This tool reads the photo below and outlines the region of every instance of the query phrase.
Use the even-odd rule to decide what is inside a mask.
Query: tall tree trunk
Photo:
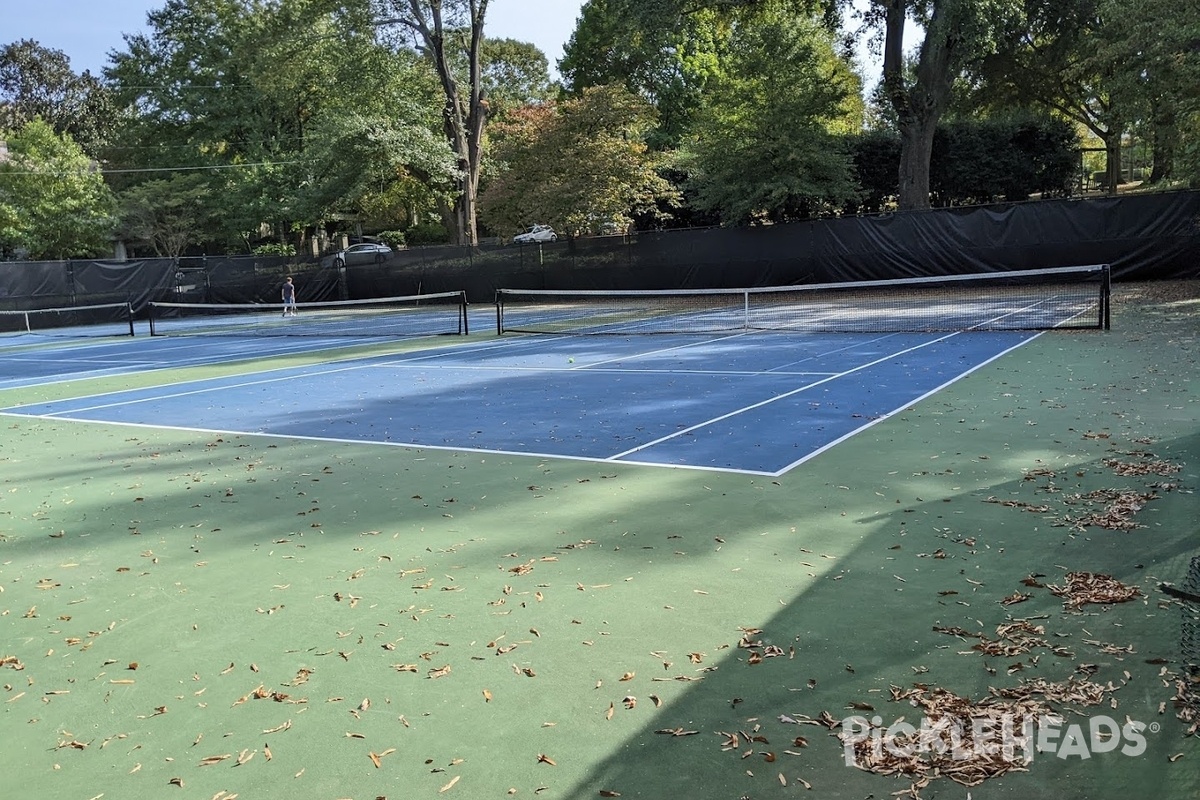
[[[1119,131],[1115,133],[1109,131],[1103,138],[1106,156],[1105,189],[1110,194],[1116,194],[1122,178],[1121,159],[1121,134]]]
[[[905,82],[903,58],[903,33],[908,0],[890,0],[886,10],[883,74],[884,89],[897,115],[901,136],[901,156],[898,203],[901,210],[930,208],[930,162],[934,133],[951,95],[953,61],[958,40],[957,34],[945,19],[944,8],[957,0],[935,0],[924,39],[921,46],[915,82],[910,86]]]
[[[1155,103],[1153,117],[1152,144],[1152,170],[1149,180],[1152,184],[1167,180],[1172,174],[1178,137],[1177,117],[1175,109],[1171,104]]]
[[[457,159],[460,175],[451,216],[456,243],[473,246],[478,243],[477,222],[477,198],[482,159],[482,139],[487,117],[487,105],[482,88],[482,68],[481,64],[484,21],[489,0],[473,0],[460,4],[445,3],[441,0],[391,0],[391,4],[400,13],[395,19],[383,20],[377,24],[399,23],[412,31],[424,53],[429,57],[439,77],[446,100],[443,119],[443,129],[448,142]],[[447,51],[447,35],[466,29],[471,36],[468,51],[468,81],[464,91],[455,78],[454,55]],[[452,19],[444,20],[443,11],[449,11]],[[460,13],[468,15],[464,21]]]
[[[926,117],[921,119],[912,119],[901,126],[901,146],[899,176],[899,194],[898,201],[900,209],[916,209],[929,208],[931,204],[930,189],[930,164],[934,135],[938,120]]]

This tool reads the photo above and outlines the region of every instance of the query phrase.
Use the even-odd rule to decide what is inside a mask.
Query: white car
[[[343,267],[348,265],[375,264],[383,263],[392,253],[392,249],[387,244],[372,242],[364,242],[351,245],[347,248],[335,254],[334,259],[334,266]]]
[[[558,236],[550,226],[544,225],[533,225],[526,231],[513,237],[513,243],[518,244],[522,244],[557,241]]]

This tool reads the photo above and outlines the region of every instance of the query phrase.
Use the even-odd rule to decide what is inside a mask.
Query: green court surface
[[[0,797],[16,799],[239,798],[886,798],[898,792],[928,798],[1179,799],[1200,797],[1200,741],[1176,715],[1184,602],[1162,593],[1159,583],[1182,584],[1200,547],[1200,403],[1196,383],[1200,328],[1198,286],[1116,287],[1111,332],[1048,333],[778,478],[738,474],[0,416]],[[889,689],[941,688],[978,702],[996,690],[1072,680],[1100,686],[1098,705],[1057,698],[1048,704],[1084,732],[1096,717],[1144,723],[1141,753],[1122,753],[1135,737],[1037,753],[1031,763],[968,788],[942,776],[913,789],[914,778],[847,767],[836,731],[806,720],[858,715],[919,724],[921,711]],[[1141,593],[1129,602],[1068,607],[1053,591],[1071,571],[1108,575]],[[135,385],[137,376],[0,392],[0,407]],[[1015,619],[1039,631],[1025,646],[992,656],[974,647]]]

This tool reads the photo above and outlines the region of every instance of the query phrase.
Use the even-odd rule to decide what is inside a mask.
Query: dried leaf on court
[[[455,776],[446,784],[439,789],[439,793],[443,793],[447,791],[453,787],[460,780],[461,776]]]
[[[222,755],[217,755],[205,757],[199,762],[199,766],[208,766],[220,763],[232,757],[232,754],[224,754]]]
[[[538,754],[537,759],[537,763],[544,763],[551,766],[556,766],[556,762],[550,757],[544,754]]]

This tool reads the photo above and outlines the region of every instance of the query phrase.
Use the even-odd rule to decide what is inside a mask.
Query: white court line
[[[766,405],[851,374],[891,359],[949,339],[963,332],[957,331],[922,344],[903,350],[794,390],[745,407],[683,429],[674,433],[610,457],[610,460],[616,460],[698,429]],[[1037,337],[1033,336],[976,366],[975,366],[943,385],[948,385],[981,366]],[[1038,301],[1027,306],[993,318],[972,327],[978,328],[991,322],[1023,312],[1040,305],[1043,301]],[[818,449],[817,453],[822,452],[838,442],[844,441],[847,437],[843,436],[837,440]],[[937,388],[906,404],[902,408],[927,397],[937,391]],[[891,411],[887,416],[896,414],[900,409]]]
[[[697,375],[754,377],[761,376],[822,376],[836,374],[828,371],[812,371],[778,372],[767,370],[710,370],[688,369],[652,369],[592,367],[586,364],[586,373],[633,375]],[[400,369],[412,369],[454,371],[560,373],[574,371],[580,368],[573,366],[564,369],[544,366],[476,365],[454,364],[428,364],[414,365],[403,362],[381,364],[376,366]]]
[[[229,436],[246,436],[270,439],[295,440],[361,446],[382,446],[443,452],[460,452],[514,457],[578,461],[601,464],[612,464],[611,458],[536,452],[524,450],[517,451],[456,446],[423,444],[394,441],[380,441],[264,432],[116,421],[77,419],[68,419],[72,424],[109,425],[159,431],[163,430]],[[648,461],[644,462],[619,462],[626,466],[637,467],[659,467],[711,472],[742,474],[761,476],[777,476],[777,473],[767,471]],[[48,419],[54,421],[64,421],[45,415],[29,415],[0,411],[0,417],[10,417],[24,419]]]
[[[962,332],[956,331],[927,342],[895,352],[877,360],[840,373],[813,373],[829,377],[779,396],[746,407],[655,441],[613,456],[599,457],[502,450],[396,442],[375,442],[353,439],[225,430],[97,420],[73,420],[80,422],[96,424],[113,424],[134,427],[293,439],[329,442],[344,444],[381,444],[420,450],[434,450],[452,452],[470,452],[521,457],[548,458],[603,463],[620,463],[632,466],[665,467],[713,472],[722,472],[766,476],[779,476],[861,431],[928,397],[983,366],[1036,338],[1040,333],[1030,337],[974,366],[935,389],[870,422],[777,471],[741,469],[651,461],[616,461],[623,457],[684,433],[803,391],[896,357],[951,338]],[[128,402],[140,402],[241,386],[279,381],[377,366],[404,366],[412,362],[443,358],[457,354],[493,350],[507,347],[541,354],[541,343],[563,340],[573,341],[579,338],[574,336],[537,336],[497,339],[477,345],[441,347],[428,351],[416,351],[399,360],[387,361],[387,355],[364,356],[360,354],[325,363],[330,364],[358,361],[364,362],[356,365],[352,364],[332,370],[324,370],[243,383],[142,399]],[[596,365],[632,359],[710,344],[719,341],[753,335],[757,332],[743,332],[735,334],[712,337],[679,345],[575,366],[570,369],[585,369]],[[856,342],[829,352],[838,352],[898,335],[893,333],[873,339]],[[53,419],[56,415],[32,415],[0,411],[0,416]],[[260,375],[283,370],[296,370],[295,366],[282,366],[255,373]],[[486,369],[482,367],[427,365],[435,368]],[[118,390],[94,395],[100,397],[118,394],[131,390]],[[233,363],[251,358],[246,357],[218,363]],[[91,409],[77,409],[70,412],[56,412],[62,414],[68,414]],[[160,385],[159,389],[179,385],[179,383]],[[113,403],[94,407],[99,408],[123,404]],[[496,369],[510,371],[515,367],[501,367]],[[769,372],[743,373],[761,375]],[[645,370],[633,370],[629,372],[649,372]],[[619,372],[626,370],[597,370]],[[210,378],[191,381],[197,383]],[[534,371],[547,371],[542,367]],[[87,397],[72,398],[80,400]]]
[[[131,389],[119,389],[82,395],[48,403],[62,403],[107,397],[135,392],[145,392],[214,381],[220,378],[198,378],[183,382],[172,382]],[[198,394],[208,391],[219,391],[223,389],[291,379],[300,379],[304,377],[351,369],[355,367],[347,367],[336,370],[320,371],[307,371],[301,374],[239,384],[224,384],[220,386],[180,393],[169,393],[128,401],[130,403],[151,401],[157,399],[167,399],[188,394]],[[262,356],[245,355],[227,360],[220,360],[196,364],[176,362],[167,364],[164,368],[175,367],[216,366],[234,365],[243,361],[261,360]],[[330,365],[356,361],[364,362],[358,368],[388,365],[384,364],[369,364],[365,362],[391,357],[387,355],[366,356],[359,354],[331,360],[320,363]],[[11,388],[31,388],[86,379],[85,375],[65,376],[59,380]],[[252,372],[247,375],[261,375],[288,370],[307,369],[290,364]],[[413,361],[447,355],[441,348],[434,351],[414,351]],[[75,413],[96,408],[116,407],[125,403],[115,402],[58,413]],[[469,351],[487,349],[495,343],[486,343],[470,349]],[[121,372],[114,375],[89,377],[120,377]],[[42,405],[47,403],[38,402],[24,405]],[[316,368],[322,364],[309,365]],[[319,351],[298,351],[304,353]],[[10,409],[21,407],[13,405]],[[296,355],[290,351],[287,355]],[[37,415],[51,417],[54,415]]]
[[[777,368],[773,368],[766,372],[773,372],[777,369],[817,358],[821,358],[843,352],[854,348],[872,344],[890,338],[900,335],[900,332],[893,332],[862,341],[856,342],[828,351],[822,353],[816,356],[811,356],[807,358],[781,365]],[[834,374],[832,373],[814,373],[817,374]],[[779,374],[793,374],[789,372]]]
[[[797,394],[906,354],[916,351],[959,335],[958,331],[906,349],[891,353],[875,360],[832,375],[823,379],[775,396],[693,425],[626,451],[611,456],[608,460],[616,460],[696,430],[792,396]]]
[[[777,477],[806,462],[863,431],[880,423],[939,392],[983,367],[1041,336],[1043,332],[1038,332],[1010,347],[977,364],[918,397],[885,414],[870,420],[861,426],[811,452],[771,474]]]

